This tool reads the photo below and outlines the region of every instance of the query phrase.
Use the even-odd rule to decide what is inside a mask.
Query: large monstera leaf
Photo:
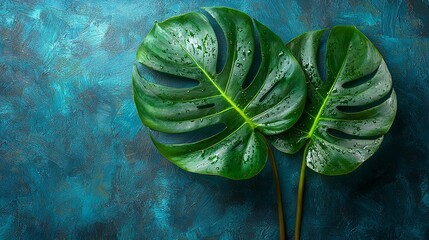
[[[144,73],[134,66],[133,71],[134,96],[139,115],[144,124],[154,130],[167,133],[185,133],[195,131],[204,131],[211,126],[222,124],[225,128],[220,132],[196,142],[168,143],[162,142],[152,137],[153,142],[162,155],[178,166],[188,171],[205,174],[218,175],[233,179],[246,179],[254,176],[262,169],[266,162],[268,149],[262,134],[277,134],[291,127],[299,118],[303,110],[306,95],[305,76],[299,64],[279,37],[260,23],[241,12],[226,8],[204,8],[216,20],[225,35],[227,47],[226,63],[220,73],[216,72],[218,53],[218,41],[215,33],[207,18],[202,13],[194,12],[171,18],[154,26],[139,48],[137,54],[137,61],[154,70],[198,81],[198,86],[187,88],[177,88],[158,84],[147,80]],[[261,55],[261,64],[255,77],[248,85],[244,84],[250,69],[256,67],[252,62],[255,50],[254,28],[254,24],[259,36]]]
[[[287,45],[303,68],[307,79],[307,100],[304,112],[300,119],[294,127],[283,133],[271,138],[275,147],[286,153],[295,153],[306,144],[304,155],[307,166],[317,172],[328,175],[339,175],[349,173],[374,154],[382,142],[384,134],[388,131],[392,124],[396,113],[396,96],[392,86],[391,76],[381,55],[370,41],[359,31],[355,27],[339,26],[332,29],[327,40],[326,59],[327,79],[323,82],[318,71],[317,60],[318,49],[324,30],[308,32],[294,39]]]

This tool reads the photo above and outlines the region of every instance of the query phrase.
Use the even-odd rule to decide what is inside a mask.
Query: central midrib
[[[220,94],[236,111],[245,121],[252,129],[255,129],[255,125],[251,120],[225,93],[216,83],[212,77],[208,74],[204,68],[200,66],[200,65],[187,49],[182,46],[178,40],[174,37],[173,37],[166,31],[160,27],[160,28],[172,38],[177,41],[178,45],[185,51],[195,64],[203,73],[206,77],[217,90]]]
[[[207,72],[194,60],[192,56],[191,57],[192,59],[200,70],[202,71],[207,78],[219,92],[224,99],[238,112],[245,121],[245,122],[249,124],[252,129],[256,128],[255,127],[255,124],[252,122],[250,118],[248,118],[246,114],[230,99],[225,93],[215,82]]]
[[[320,120],[320,118],[324,110],[332,92],[344,67],[346,61],[343,61],[343,62],[332,85],[323,101],[322,105],[321,106],[310,130],[308,133],[307,138],[312,138],[314,132],[317,127]],[[347,51],[345,56],[347,56],[349,53],[351,41],[350,41],[348,46]]]

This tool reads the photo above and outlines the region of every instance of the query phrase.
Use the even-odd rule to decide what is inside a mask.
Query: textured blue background
[[[136,49],[155,21],[197,9],[201,6],[227,5],[246,12],[268,26],[286,41],[305,31],[341,24],[355,25],[371,39],[383,55],[391,71],[398,96],[398,115],[379,152],[350,175],[339,177],[326,177],[307,171],[304,217],[302,239],[429,239],[429,56],[429,5],[428,1],[308,1],[226,1],[187,2],[148,0],[122,2],[108,1],[7,1],[0,2],[0,239],[94,238],[195,239],[276,239],[278,235],[275,190],[269,164],[256,178],[239,182],[184,172],[161,157],[150,142],[146,129],[141,125],[132,100],[131,71]],[[276,151],[283,192],[288,236],[293,234],[300,154],[290,158]]]

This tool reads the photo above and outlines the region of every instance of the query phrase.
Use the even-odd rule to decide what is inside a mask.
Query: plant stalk
[[[300,234],[302,219],[303,201],[304,187],[305,181],[304,183],[305,177],[306,163],[306,159],[309,145],[308,142],[304,150],[304,154],[303,156],[301,168],[300,175],[298,190],[297,203],[296,215],[295,232],[295,240],[299,240],[300,238]]]
[[[279,230],[280,240],[284,240],[286,239],[285,230],[285,226],[283,212],[282,200],[282,196],[279,178],[274,156],[273,152],[269,143],[267,142],[268,151],[269,157],[271,164],[274,177],[274,179],[276,186],[277,203],[278,207]]]

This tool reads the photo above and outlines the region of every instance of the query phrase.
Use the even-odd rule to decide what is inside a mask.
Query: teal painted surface
[[[338,25],[355,25],[371,39],[383,56],[391,72],[398,97],[398,115],[379,152],[352,174],[340,177],[326,177],[307,171],[302,239],[429,239],[429,233],[429,127],[429,3],[425,1],[335,1],[328,4],[321,1],[236,1],[192,1],[185,3],[152,0],[123,2],[105,1],[72,2],[68,1],[3,1],[0,5],[0,239],[100,238],[139,239],[276,239],[278,235],[275,192],[269,164],[255,179],[237,182],[215,177],[196,175],[182,171],[161,157],[153,146],[137,115],[132,98],[131,70],[137,48],[156,20],[161,21],[174,15],[196,10],[202,6],[228,6],[242,10],[266,25],[286,41],[305,31]],[[289,238],[293,236],[297,185],[301,154],[288,157],[276,151],[284,198],[286,226]]]

